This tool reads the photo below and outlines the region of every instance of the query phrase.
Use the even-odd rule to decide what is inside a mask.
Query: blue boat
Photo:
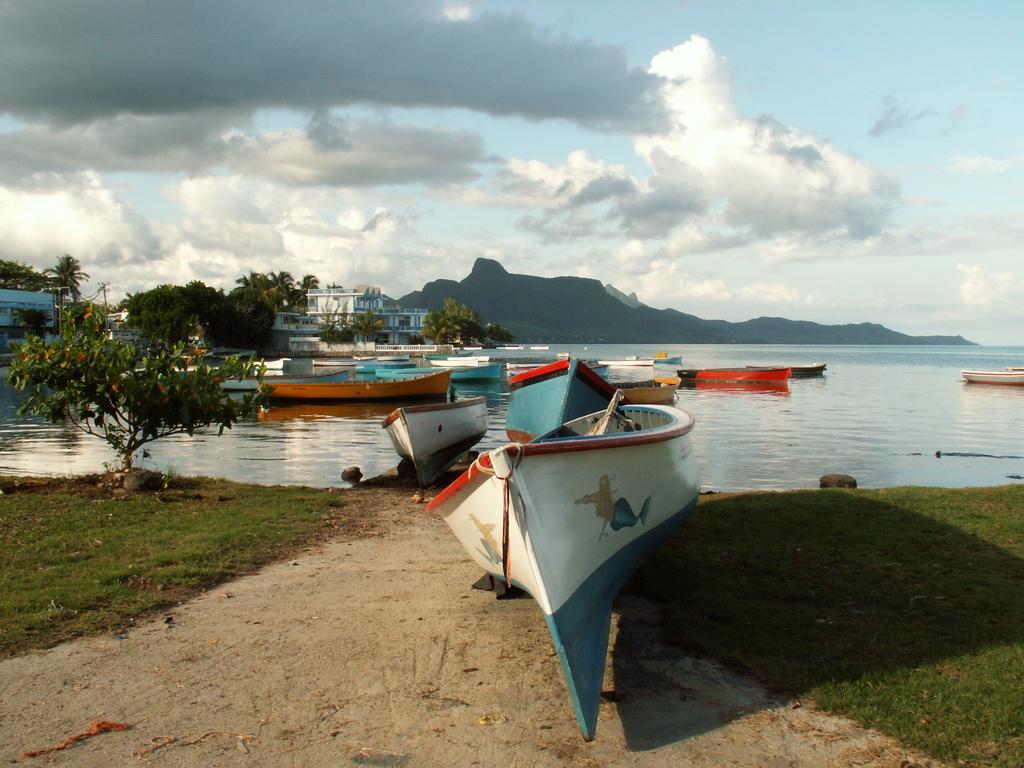
[[[356,366],[356,373],[376,373],[381,370],[390,370],[414,368],[417,364],[407,361],[371,361]]]
[[[469,366],[462,368],[447,368],[452,372],[451,381],[499,381],[501,376],[501,363],[491,363],[477,366]],[[411,368],[409,369],[377,369],[375,374],[378,378],[390,380],[402,378],[423,376],[438,371],[438,368]]]
[[[506,419],[506,433],[511,441],[528,442],[552,431],[569,421],[605,408],[615,394],[616,388],[596,373],[587,365],[577,360],[562,360],[515,375],[508,381],[511,393]]]

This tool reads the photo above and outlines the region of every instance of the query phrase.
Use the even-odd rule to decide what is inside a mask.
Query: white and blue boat
[[[616,388],[596,373],[586,364],[571,358],[539,366],[513,376],[508,380],[511,394],[506,417],[506,433],[510,440],[528,442],[557,428],[565,422],[605,408],[616,392]]]
[[[606,660],[612,601],[643,559],[678,528],[695,507],[700,487],[691,440],[693,417],[670,406],[618,406],[616,397],[607,409],[569,422],[528,444],[512,443],[481,455],[470,468],[427,505],[445,519],[471,558],[490,575],[525,590],[535,599],[544,614],[583,738],[594,739]]]

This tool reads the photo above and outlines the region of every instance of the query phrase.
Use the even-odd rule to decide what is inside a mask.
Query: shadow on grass
[[[637,573],[630,592],[660,601],[663,614],[658,628],[631,600],[623,600],[614,660],[621,715],[630,749],[651,749],[718,726],[756,702],[745,694],[730,704],[730,691],[701,692],[670,671],[673,665],[694,663],[689,654],[714,658],[780,691],[801,694],[821,685],[886,675],[1024,640],[1024,561],[1012,553],[1021,547],[1023,488],[946,491],[935,489],[896,489],[891,492],[805,492],[744,495],[702,503],[690,521]],[[660,629],[660,639],[675,647],[674,659],[637,659],[633,652]],[[711,717],[693,717],[692,698],[709,695]],[[678,689],[673,698],[664,696],[666,687]]]

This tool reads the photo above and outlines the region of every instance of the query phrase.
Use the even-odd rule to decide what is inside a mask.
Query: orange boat
[[[271,387],[270,397],[275,400],[338,401],[402,400],[424,398],[443,398],[448,395],[451,370],[443,370],[435,374],[414,378],[395,380],[386,380],[348,381],[329,383],[312,383],[286,382],[279,384],[267,380],[263,382]]]

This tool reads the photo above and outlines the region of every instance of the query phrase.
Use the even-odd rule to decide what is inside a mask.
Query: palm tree
[[[54,267],[44,270],[45,273],[53,276],[56,288],[67,288],[74,301],[78,301],[81,296],[80,285],[83,280],[88,279],[89,275],[82,270],[80,262],[69,254],[65,254],[58,261]]]
[[[294,301],[291,302],[298,310],[304,313],[308,311],[308,291],[319,288],[319,279],[314,275],[308,274],[303,276],[301,283],[296,286],[294,293]]]
[[[353,320],[351,326],[354,332],[361,336],[364,341],[373,340],[378,329],[382,326],[382,322],[371,309],[356,316]]]

